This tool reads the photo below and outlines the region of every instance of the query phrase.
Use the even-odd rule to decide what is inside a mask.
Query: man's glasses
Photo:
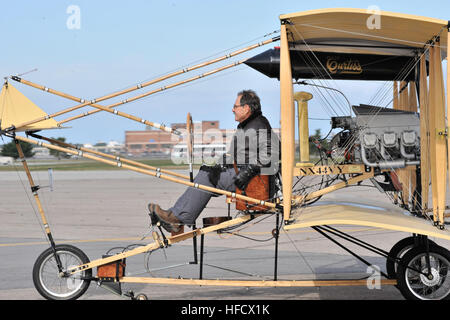
[[[235,109],[239,107],[243,107],[246,105],[233,105],[233,109]]]

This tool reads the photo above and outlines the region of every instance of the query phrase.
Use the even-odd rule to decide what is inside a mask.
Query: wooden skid
[[[335,286],[367,286],[367,279],[361,280],[280,280],[274,281],[242,280],[227,280],[187,279],[161,278],[139,277],[124,277],[119,279],[119,282],[128,283],[164,284],[175,285],[189,285],[212,286],[252,287],[312,287]],[[397,280],[381,279],[380,282],[381,285],[397,285]]]

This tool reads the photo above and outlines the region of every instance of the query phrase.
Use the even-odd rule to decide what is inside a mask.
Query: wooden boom
[[[182,178],[188,180],[191,178],[189,177],[172,171],[159,168],[148,165],[135,161],[116,156],[89,149],[88,148],[80,147],[60,141],[35,134],[29,134],[38,139],[45,140],[53,144],[57,144],[63,147],[76,149],[85,152],[90,153],[121,162],[130,164],[135,166],[168,174]]]
[[[111,106],[106,107],[95,103],[91,103],[90,106],[100,109],[96,111],[105,111],[133,120],[137,121],[146,125],[154,127],[167,132],[179,135],[181,134],[176,130],[161,124],[142,119],[119,111],[113,110]],[[12,79],[17,81],[21,83],[44,91],[61,97],[81,103],[84,103],[84,100],[80,98],[72,96],[72,95],[55,90],[32,82],[18,77],[12,77]],[[51,117],[56,116],[52,115]],[[19,125],[19,127],[23,125]]]
[[[80,156],[110,165],[119,167],[141,173],[149,175],[166,180],[186,185],[187,186],[192,187],[209,192],[228,196],[232,198],[247,201],[251,203],[258,204],[272,208],[276,208],[276,204],[271,202],[266,201],[245,196],[236,193],[215,188],[184,180],[182,180],[166,175],[161,174],[161,172],[154,172],[126,164],[121,161],[112,161],[88,154],[81,151],[75,151],[67,148],[59,147],[54,145],[41,142],[20,136],[16,136],[15,139],[37,145],[42,146],[47,148]]]

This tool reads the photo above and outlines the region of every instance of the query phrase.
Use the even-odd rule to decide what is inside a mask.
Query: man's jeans
[[[183,224],[194,224],[197,218],[206,206],[213,194],[208,191],[197,189],[199,188],[189,187],[181,196],[170,210]],[[217,185],[217,187],[212,185],[209,179],[209,172],[200,170],[194,179],[194,183],[228,191],[235,192],[236,190],[233,179],[236,175],[234,168],[229,168],[225,171],[221,172]]]

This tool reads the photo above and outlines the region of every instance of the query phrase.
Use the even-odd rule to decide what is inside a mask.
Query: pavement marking
[[[139,237],[134,237],[132,238],[114,238],[96,239],[74,240],[63,240],[55,241],[56,244],[67,243],[79,243],[100,242],[104,242],[125,241],[132,241],[141,240],[152,239],[151,237],[147,237],[143,238]],[[0,244],[0,247],[27,246],[28,245],[38,245],[47,244],[50,242],[46,241],[41,241],[37,242],[30,242],[14,243],[10,243]]]

